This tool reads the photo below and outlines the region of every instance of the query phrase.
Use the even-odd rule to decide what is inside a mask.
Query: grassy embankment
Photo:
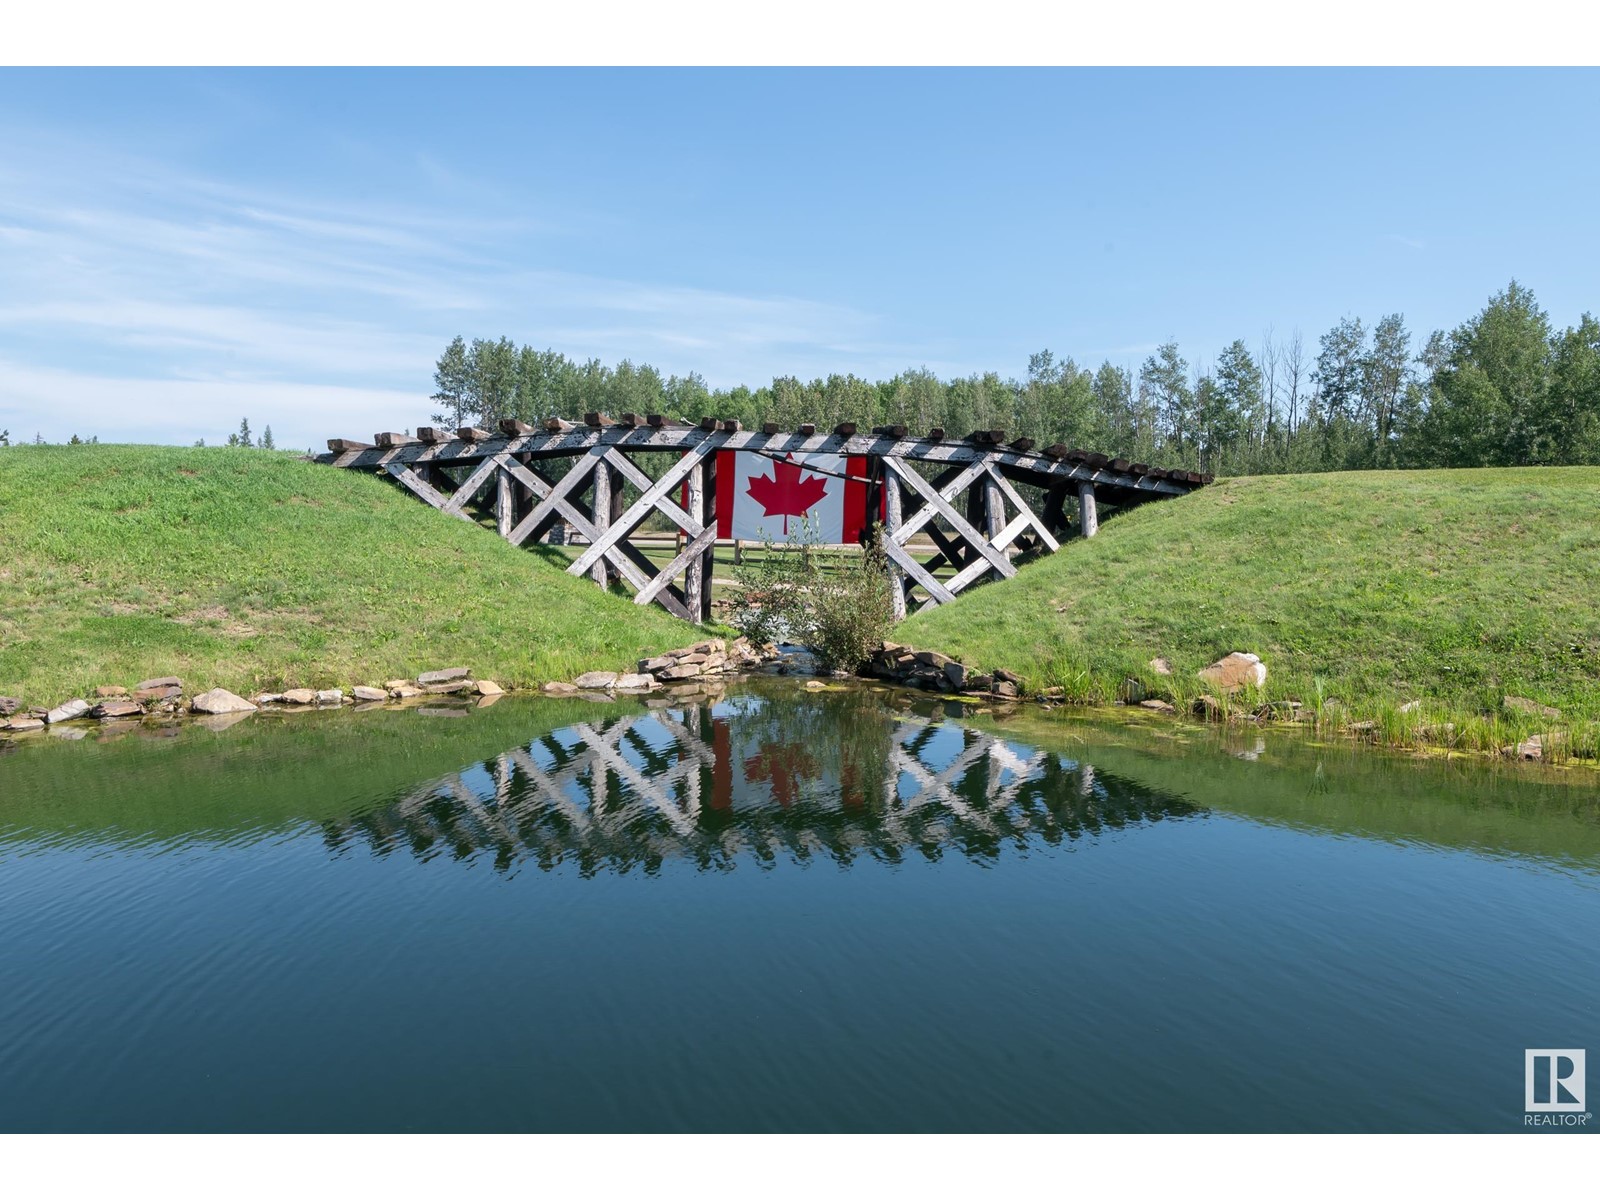
[[[897,640],[946,652],[985,669],[1009,667],[1033,690],[1059,685],[1071,699],[1108,702],[1130,676],[1184,707],[1207,689],[1194,672],[1229,651],[1257,652],[1269,667],[1265,699],[1298,699],[1330,727],[1376,721],[1370,736],[1392,744],[1497,749],[1535,733],[1563,733],[1549,757],[1600,752],[1600,468],[1555,468],[1337,474],[1226,479],[1185,498],[1143,506],[1105,523],[1100,536],[1028,566],[1011,582],[983,587],[902,625]],[[1561,710],[1561,718],[1531,716],[1504,707],[1506,695],[1526,697]],[[1171,661],[1173,675],[1158,675],[1149,664],[1158,655]]]
[[[382,480],[311,464],[286,454],[250,450],[98,445],[0,448],[0,694],[51,704],[104,684],[129,685],[149,676],[177,674],[191,690],[218,685],[243,694],[289,686],[351,686],[460,663],[507,686],[530,685],[596,668],[623,669],[640,657],[693,641],[693,630],[654,607],[641,608],[539,562],[484,529],[441,516]]]

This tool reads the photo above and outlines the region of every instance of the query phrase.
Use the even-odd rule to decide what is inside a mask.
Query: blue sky
[[[1416,334],[1460,323],[1513,276],[1532,287],[1560,326],[1600,307],[1600,158],[1591,144],[1600,71],[1294,70],[636,70],[609,71],[13,70],[0,71],[0,423],[16,438],[217,441],[246,416],[293,446],[425,421],[433,360],[450,336],[507,336],[574,356],[651,362],[667,373],[699,370],[714,386],[844,371],[882,378],[908,367],[1021,374],[1032,351],[1133,365],[1166,337],[1203,362],[1232,340],[1300,329],[1309,344],[1339,317],[1402,311]]]

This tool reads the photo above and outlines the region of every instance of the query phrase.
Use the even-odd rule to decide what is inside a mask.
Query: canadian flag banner
[[[819,454],[766,455],[756,451],[718,451],[716,508],[719,537],[786,544],[811,540],[823,544],[852,544],[858,542],[866,517],[866,459],[862,456]]]

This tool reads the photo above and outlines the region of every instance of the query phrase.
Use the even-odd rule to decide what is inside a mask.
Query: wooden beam
[[[520,420],[512,418],[506,418],[499,421],[499,427],[502,432],[510,436],[524,436],[537,432],[534,426]]]
[[[926,512],[930,518],[936,512],[980,554],[984,556],[1003,577],[1009,578],[1015,575],[1017,569],[1002,552],[992,547],[984,536],[956,510],[949,500],[913,470],[892,458],[886,458],[886,464],[925,498],[925,506],[906,524],[906,528]],[[980,461],[972,471],[972,479],[984,473],[988,464]],[[959,478],[965,479],[968,474],[965,470]]]
[[[398,461],[388,464],[386,469],[389,475],[430,505],[442,511],[447,511],[448,498],[419,476],[415,470],[407,464]],[[450,514],[462,520],[470,522],[470,516],[455,510]]]
[[[1095,487],[1092,482],[1085,481],[1078,483],[1078,490],[1080,513],[1080,525],[1083,537],[1092,538],[1098,532],[1098,520]]]
[[[444,512],[461,513],[466,505],[501,467],[509,460],[507,455],[502,454],[483,461],[448,499],[444,507]]]
[[[898,565],[913,582],[920,585],[936,603],[947,603],[956,597],[951,592],[918,563],[905,547],[889,539],[885,539],[883,546],[891,561]]]
[[[588,412],[584,414],[584,425],[593,428],[601,428],[616,425],[615,421],[604,413],[594,412]]]
[[[613,524],[600,541],[591,546],[568,570],[569,574],[582,575],[618,540],[631,532],[649,513],[657,508],[659,501],[670,495],[673,488],[683,481],[694,467],[717,448],[717,440],[705,439],[688,451],[627,509],[620,521]]]
[[[354,451],[362,451],[374,449],[371,443],[342,438],[327,438],[327,445],[330,451],[336,454],[341,454]]]
[[[485,430],[477,427],[459,427],[455,432],[458,439],[470,443],[482,442],[490,440],[494,436]]]
[[[552,416],[544,420],[543,425],[546,432],[551,433],[564,433],[569,432],[576,428],[574,424],[558,417]]]
[[[377,446],[382,448],[407,446],[419,444],[419,439],[405,434],[390,432],[380,432],[375,434],[374,439]]]
[[[441,444],[455,440],[455,436],[450,430],[442,428],[429,426],[419,426],[416,432],[416,437],[420,442],[428,444]]]
[[[497,533],[503,538],[508,538],[515,521],[515,492],[511,475],[506,470],[498,470],[496,474],[495,512]]]
[[[535,529],[543,521],[557,511],[558,505],[574,490],[579,488],[602,460],[604,450],[595,447],[573,464],[572,468],[550,489],[548,493],[512,530],[507,539],[514,545],[520,545]]]
[[[613,472],[609,464],[602,462],[593,473],[593,498],[591,506],[594,517],[593,524],[596,531],[595,541],[601,540],[610,526],[611,516],[611,488]],[[607,559],[602,555],[596,559],[591,568],[592,579],[603,589],[608,586]]]
[[[1035,532],[1051,553],[1056,551],[1060,548],[1047,522],[1036,517],[1022,496],[997,468],[990,466],[989,474],[1000,490],[1019,512],[1027,517]]]
[[[894,541],[902,523],[902,490],[897,478],[885,472],[880,458],[877,462],[884,490],[885,506],[885,523],[882,541],[886,544]],[[889,572],[892,588],[893,613],[895,620],[903,620],[907,614],[905,587],[905,575],[903,567],[891,556],[889,562]]]
[[[705,550],[715,542],[715,528],[705,529],[697,538],[691,539],[682,551],[635,595],[635,603],[643,605],[657,599],[658,594],[680,573],[687,572],[684,608],[691,614],[699,613],[699,585],[694,584],[693,576]]]

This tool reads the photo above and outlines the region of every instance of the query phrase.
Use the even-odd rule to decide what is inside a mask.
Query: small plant
[[[856,553],[841,549],[820,550],[810,525],[803,526],[799,543],[778,548],[768,539],[759,558],[750,555],[734,572],[740,590],[733,600],[732,623],[745,636],[758,643],[787,639],[808,647],[825,670],[856,670],[864,664],[889,632],[893,622],[890,583],[885,557],[876,542]]]

